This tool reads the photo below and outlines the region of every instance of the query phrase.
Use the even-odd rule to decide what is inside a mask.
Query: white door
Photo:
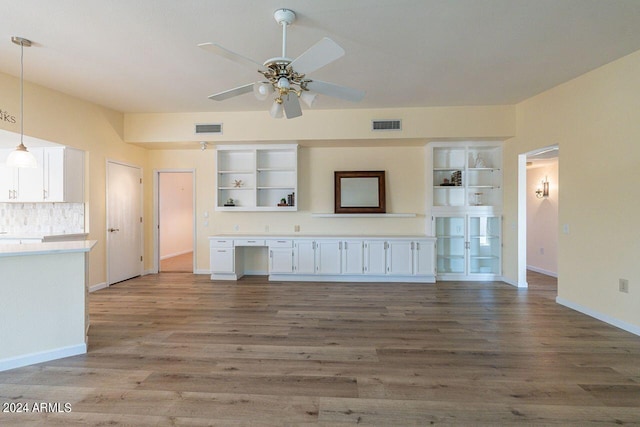
[[[108,281],[109,285],[141,275],[142,267],[142,170],[137,167],[107,161],[107,221]]]

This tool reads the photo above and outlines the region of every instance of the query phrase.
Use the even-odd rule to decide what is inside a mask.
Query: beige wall
[[[613,319],[640,331],[640,225],[640,194],[637,181],[640,166],[640,50],[521,103],[517,105],[517,137],[505,145],[505,221],[504,270],[507,277],[514,281],[517,276],[517,235],[513,226],[517,221],[517,154],[555,144],[560,146],[559,195],[559,299],[607,319]],[[629,278],[630,293],[626,294],[618,292],[618,278]],[[560,232],[566,223],[569,234]]]
[[[558,238],[558,162],[556,158],[554,161],[536,162],[531,167],[527,167],[527,188],[526,192],[527,202],[527,268],[546,274],[557,276]],[[538,188],[542,189],[541,181],[548,180],[549,184],[549,198],[538,198],[535,192]]]
[[[111,159],[125,162],[147,169],[146,150],[123,142],[123,114],[69,96],[59,92],[25,82],[24,89],[24,131],[26,135],[46,140],[86,151],[85,198],[87,205],[85,220],[89,238],[98,242],[90,254],[90,285],[103,283],[106,279],[105,212],[106,160]],[[1,108],[17,113],[20,107],[19,79],[0,73]],[[20,124],[18,119],[16,124],[0,121],[0,129],[20,133]]]

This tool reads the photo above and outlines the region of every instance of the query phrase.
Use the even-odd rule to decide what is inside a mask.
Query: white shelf
[[[270,144],[268,145],[222,145],[217,147],[217,173],[216,210],[223,211],[297,211],[297,144]],[[295,201],[293,206],[277,206],[282,199],[288,200],[293,193]],[[233,199],[237,204],[233,207],[224,205],[228,199]],[[242,181],[243,187],[236,187],[233,181]]]
[[[407,218],[416,217],[416,213],[399,213],[369,214],[364,213],[360,214],[346,214],[324,213],[312,213],[311,215],[312,217],[331,218],[375,218],[379,217],[394,218]]]

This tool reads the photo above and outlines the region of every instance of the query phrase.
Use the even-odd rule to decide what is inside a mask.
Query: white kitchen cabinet
[[[436,275],[436,242],[432,240],[418,240],[414,242],[413,264],[414,275]]]
[[[294,252],[293,247],[293,242],[290,240],[285,239],[279,240],[268,241],[269,251],[269,274],[289,274],[294,272],[294,260],[293,256]]]
[[[364,241],[364,274],[371,275],[382,275],[386,274],[386,241],[381,240]]]
[[[342,257],[342,274],[349,275],[359,275],[363,274],[364,268],[364,245],[362,240],[343,240]]]
[[[43,162],[44,167],[43,180],[43,200],[47,202],[57,202],[80,203],[84,203],[84,153],[83,151],[65,147],[49,147],[44,149]]]
[[[297,274],[315,274],[316,269],[315,264],[315,240],[296,240],[294,243],[294,269]]]
[[[6,160],[8,156],[13,150],[3,150],[0,154],[0,201],[7,202],[29,202],[42,201],[43,191],[43,149],[39,148],[28,149],[36,159],[38,166],[37,168],[14,168],[6,166]]]
[[[44,148],[31,148],[30,152],[35,156],[38,164],[38,168],[9,168],[5,166],[7,156],[13,150],[1,150],[0,156],[0,202],[73,202],[80,203],[84,202],[84,155],[82,151],[64,147],[46,147]]]
[[[273,144],[271,145],[246,145],[218,146],[216,150],[217,158],[216,210],[233,211],[297,211],[297,144]]]
[[[338,275],[342,273],[341,258],[342,246],[342,242],[337,240],[317,240],[315,245],[316,263],[316,274],[329,275]]]
[[[393,275],[413,275],[413,250],[414,244],[412,241],[404,240],[394,240],[386,243],[387,247],[386,256],[386,274]]]

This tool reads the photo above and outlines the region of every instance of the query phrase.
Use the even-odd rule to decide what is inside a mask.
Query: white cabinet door
[[[426,240],[424,241],[416,241],[414,247],[414,275],[435,275],[435,242]]]
[[[22,168],[18,170],[19,181],[18,184],[18,194],[17,201],[32,202],[39,202],[43,201],[43,191],[44,187],[43,174],[43,148],[33,148],[28,150],[34,155],[38,164],[38,168]]]
[[[315,274],[315,242],[312,240],[299,240],[294,243],[294,260],[295,272],[299,274]]]
[[[6,159],[11,150],[0,150],[0,202],[7,202],[16,201],[17,196],[18,174],[18,169],[16,168],[6,167]]]
[[[269,267],[269,273],[272,274],[293,273],[293,250],[290,246],[289,248],[270,248],[269,251],[270,260]]]
[[[343,240],[342,261],[342,274],[363,274],[364,268],[364,263],[363,241],[359,240]]]
[[[388,241],[387,258],[387,274],[392,275],[413,275],[413,242],[409,241]]]
[[[69,202],[82,203],[84,199],[84,154],[82,151],[64,147],[44,148],[44,196],[46,201],[51,202]]]
[[[230,247],[229,248],[217,247],[211,247],[210,252],[210,267],[212,273],[234,273],[234,248]]]
[[[374,275],[382,275],[386,273],[386,242],[382,241],[364,241],[364,273]]]
[[[335,240],[321,240],[316,242],[316,274],[333,275],[337,275],[341,274],[341,252],[342,242]]]

